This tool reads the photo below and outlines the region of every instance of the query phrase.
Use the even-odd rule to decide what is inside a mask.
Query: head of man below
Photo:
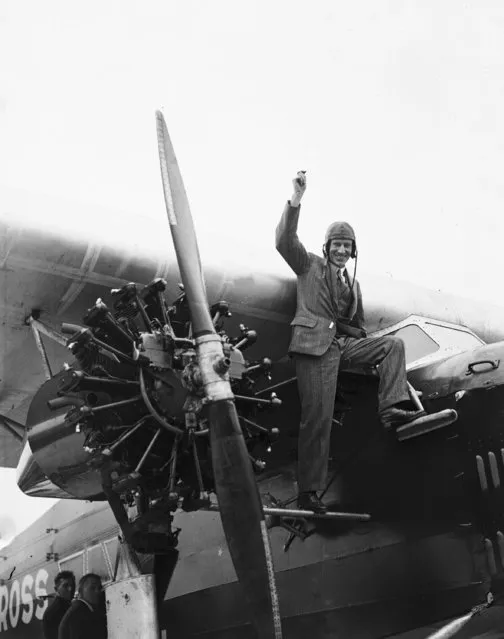
[[[94,610],[100,605],[103,595],[103,591],[101,579],[97,574],[90,573],[82,578],[79,583],[78,594],[80,599],[90,605]]]
[[[75,594],[76,587],[76,583],[74,574],[70,571],[62,571],[56,576],[55,581],[55,590],[56,596],[60,597],[65,600],[69,602],[72,600]]]
[[[42,620],[44,639],[57,639],[59,626],[63,617],[69,608],[75,593],[76,583],[74,574],[70,571],[62,571],[56,575],[54,582],[55,596],[45,612]]]

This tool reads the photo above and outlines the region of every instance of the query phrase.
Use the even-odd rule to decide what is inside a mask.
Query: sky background
[[[154,109],[163,109],[182,170],[197,227],[203,237],[218,227],[221,246],[231,245],[244,257],[263,260],[274,269],[286,268],[273,250],[273,233],[296,170],[307,169],[308,188],[303,204],[300,234],[308,249],[319,250],[326,226],[336,219],[348,219],[356,229],[360,252],[360,268],[434,288],[500,304],[504,215],[504,6],[503,2],[446,0],[421,1],[275,0],[263,1],[213,0],[113,1],[3,0],[0,7],[0,185],[103,206],[156,220],[164,216],[155,133]],[[0,509],[14,514],[18,528],[27,522],[9,500],[20,496],[2,487]],[[30,514],[35,517],[41,501],[30,499]]]

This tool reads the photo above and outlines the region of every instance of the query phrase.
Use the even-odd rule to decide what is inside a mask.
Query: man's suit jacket
[[[107,639],[107,625],[106,616],[99,610],[91,610],[86,602],[77,599],[72,602],[71,606],[64,616],[59,627],[58,635],[58,639]]]
[[[44,639],[58,639],[58,629],[62,619],[72,603],[57,595],[49,605],[44,614],[42,621],[43,627]]]
[[[358,338],[365,337],[363,305],[359,283],[355,280],[353,288],[353,297],[347,318],[338,317],[336,280],[337,276],[336,267],[324,259],[307,251],[298,238],[297,231],[300,207],[291,207],[288,202],[276,230],[276,248],[297,275],[297,311],[291,324],[293,330],[289,353],[295,353],[321,356],[327,351],[336,335],[348,335]]]

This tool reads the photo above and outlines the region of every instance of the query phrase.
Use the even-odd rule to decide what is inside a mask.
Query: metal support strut
[[[31,315],[27,320],[31,328],[37,348],[41,356],[43,369],[44,369],[44,374],[47,380],[50,380],[52,377],[52,373],[50,364],[45,347],[42,341],[39,330],[37,327],[37,323]]]
[[[291,509],[283,507],[263,507],[264,514],[282,518],[299,519],[319,519],[328,520],[351,521],[369,521],[371,517],[370,513],[343,512],[333,511],[335,512],[317,513],[313,511],[295,509]],[[213,503],[203,510],[219,512],[219,508],[218,504]]]
[[[39,320],[40,310],[33,309],[29,317],[25,320],[25,324],[29,325],[32,331],[37,348],[41,356],[45,377],[49,380],[53,376],[47,352],[41,337],[41,333],[45,335],[55,342],[64,346],[66,345],[66,340],[63,335],[49,326],[48,326]]]

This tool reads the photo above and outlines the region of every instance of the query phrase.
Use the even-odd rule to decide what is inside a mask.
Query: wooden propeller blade
[[[281,625],[271,552],[261,501],[239,421],[228,377],[225,371],[222,343],[214,328],[209,311],[196,236],[188,201],[179,168],[163,116],[158,110],[156,117],[159,153],[166,207],[181,276],[187,297],[198,354],[198,359],[209,407],[210,438],[216,489],[223,526],[232,560],[239,580],[250,607],[251,621],[261,639],[281,639]]]

